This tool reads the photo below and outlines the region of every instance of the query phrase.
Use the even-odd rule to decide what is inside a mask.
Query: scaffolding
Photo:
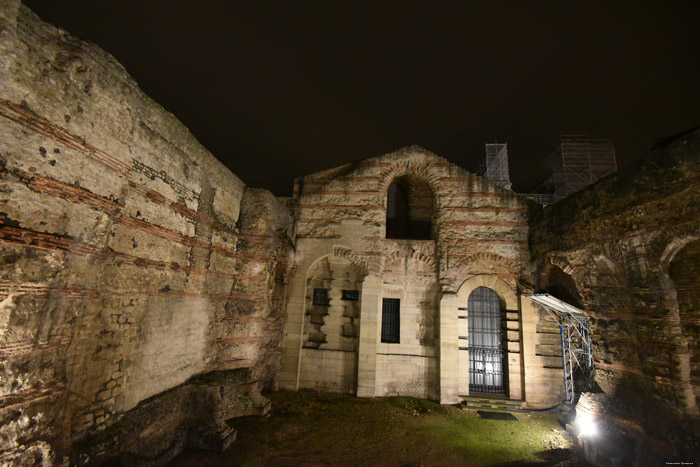
[[[500,187],[509,190],[513,188],[509,177],[508,156],[507,143],[485,143],[486,158],[481,165],[481,174],[485,179],[493,182]]]
[[[575,374],[578,369],[584,378],[588,388],[592,387],[594,366],[592,352],[590,324],[583,311],[548,294],[525,295],[526,297],[543,307],[557,322],[560,328],[562,351],[562,360],[564,375],[565,403],[573,403],[575,395]]]
[[[561,135],[560,144],[557,152],[560,156],[561,164],[554,169],[551,183],[553,187],[554,199],[558,201],[594,183],[600,179],[615,172],[617,168],[614,145],[613,141],[608,139],[591,139],[584,135]]]

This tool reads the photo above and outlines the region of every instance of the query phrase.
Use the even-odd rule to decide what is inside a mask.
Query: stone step
[[[466,410],[483,409],[494,409],[507,410],[513,408],[524,408],[524,401],[501,398],[494,398],[474,396],[461,396],[462,403],[461,401],[462,408]]]

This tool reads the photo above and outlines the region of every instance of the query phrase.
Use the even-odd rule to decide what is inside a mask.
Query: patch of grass
[[[267,395],[272,401],[272,412],[266,417],[249,417],[230,421],[238,433],[238,439],[225,453],[186,451],[172,461],[172,466],[319,466],[433,466],[526,465],[582,465],[571,450],[571,440],[563,435],[554,414],[514,413],[518,421],[483,420],[473,411],[467,411],[425,400],[408,397],[365,399],[325,393],[281,391]]]

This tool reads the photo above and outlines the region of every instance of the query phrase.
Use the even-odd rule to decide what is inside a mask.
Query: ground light
[[[576,419],[576,424],[578,431],[579,435],[588,438],[595,438],[598,434],[598,427],[594,417],[590,414],[586,413],[578,413]]]

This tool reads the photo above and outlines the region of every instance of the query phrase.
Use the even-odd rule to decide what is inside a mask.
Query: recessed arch
[[[700,238],[691,236],[670,243],[665,249],[660,259],[660,280],[665,306],[669,312],[669,321],[672,325],[677,341],[675,356],[676,365],[675,376],[679,381],[678,386],[685,410],[688,414],[697,416],[700,412],[700,289]]]
[[[581,309],[585,308],[581,294],[580,294],[576,283],[572,276],[573,269],[568,263],[564,264],[554,261],[547,267],[542,283],[542,288],[548,293],[563,301]]]
[[[362,287],[364,276],[362,269],[357,267],[348,257],[328,254],[315,259],[307,270],[305,276],[305,286],[301,339],[301,349],[299,363],[299,388],[310,388],[350,394],[356,393],[360,324]]]
[[[460,303],[467,303],[469,295],[478,287],[483,286],[493,289],[500,299],[504,310],[518,310],[518,299],[515,290],[503,280],[496,276],[485,274],[480,274],[472,277],[464,281],[460,286],[457,292],[457,298]]]
[[[429,240],[433,238],[434,201],[434,194],[430,185],[420,177],[410,174],[406,174],[394,178],[387,188],[386,215],[386,238],[395,239],[410,239]]]
[[[503,337],[502,333],[503,311],[503,304],[499,296],[494,289],[484,286],[478,286],[469,294],[467,303],[468,317],[469,393],[505,394],[506,390],[507,363],[504,359]]]

